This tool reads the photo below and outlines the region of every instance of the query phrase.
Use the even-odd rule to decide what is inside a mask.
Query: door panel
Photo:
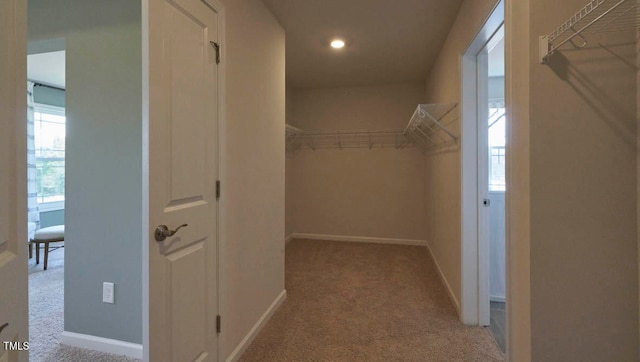
[[[490,323],[489,267],[489,250],[488,246],[489,230],[489,211],[491,206],[488,191],[488,171],[487,167],[488,159],[488,140],[487,136],[488,128],[487,118],[488,110],[488,51],[485,46],[477,56],[477,82],[478,87],[477,108],[478,112],[477,127],[478,136],[477,145],[478,167],[478,195],[480,199],[478,203],[478,222],[479,264],[478,268],[479,280],[479,324],[487,327]]]
[[[200,359],[207,353],[206,340],[206,318],[202,318],[206,313],[206,286],[204,278],[198,280],[200,285],[194,286],[183,282],[183,275],[205,275],[205,262],[204,243],[198,243],[166,256],[170,263],[169,271],[170,275],[169,280],[171,291],[171,315],[173,319],[172,323],[174,327],[172,333],[172,338],[181,348],[172,354],[172,361],[191,361]]]
[[[490,303],[491,297],[499,297],[490,293],[495,286],[495,275],[500,274],[505,275],[504,263],[502,261],[502,272],[498,273],[496,262],[501,254],[504,261],[504,237],[505,233],[504,212],[504,148],[505,144],[504,123],[504,87],[498,87],[500,77],[504,77],[504,59],[504,52],[500,46],[504,37],[504,30],[501,26],[477,55],[477,75],[478,81],[477,100],[478,119],[477,117],[478,193],[479,199],[478,215],[479,269],[479,319],[480,325],[490,325]],[[502,245],[500,251],[498,244]]]
[[[28,302],[26,208],[26,84],[26,2],[15,0],[0,0],[0,131],[0,209],[0,361],[27,361],[28,355],[22,343],[28,341]],[[4,342],[15,342],[6,352]]]
[[[148,121],[149,173],[149,360],[195,361],[217,361],[216,317],[217,313],[217,215],[216,182],[217,177],[218,73],[215,49],[210,42],[218,42],[218,12],[206,2],[198,0],[149,0],[149,117]],[[154,231],[158,225],[165,225],[172,230],[183,224],[188,225],[159,243],[155,240]]]

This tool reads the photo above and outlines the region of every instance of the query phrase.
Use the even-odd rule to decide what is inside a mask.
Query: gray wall
[[[142,142],[141,119],[141,26],[139,22],[116,23],[112,25],[75,32],[67,36],[67,106],[66,208],[65,293],[65,330],[73,332],[138,343],[142,343],[141,300],[141,154]],[[102,304],[102,285],[104,281],[115,282],[115,304]],[[134,13],[140,13],[140,2],[126,0],[113,4]]]
[[[40,212],[40,227],[42,228],[51,226],[56,225],[60,225],[64,224],[64,218],[65,210],[63,209],[61,210],[57,210]]]
[[[102,2],[75,0],[46,1],[42,0],[29,0],[29,39],[32,43],[49,39],[66,39],[66,89],[67,132],[65,225],[65,331],[85,334],[137,343],[142,342],[141,291],[141,120],[141,5],[139,1],[121,0]],[[102,285],[104,281],[115,282],[115,304],[102,304]]]

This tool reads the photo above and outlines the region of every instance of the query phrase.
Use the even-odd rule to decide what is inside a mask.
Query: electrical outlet
[[[114,302],[114,283],[110,282],[104,282],[103,285],[103,302],[105,303],[109,303],[113,304]]]

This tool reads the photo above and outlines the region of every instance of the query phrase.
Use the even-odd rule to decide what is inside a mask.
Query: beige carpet
[[[387,245],[308,240],[293,240],[286,248],[286,279],[287,298],[242,357],[241,361],[503,361],[505,360],[486,328],[463,326],[460,321],[425,247]]]
[[[29,344],[30,348],[29,355],[31,362],[122,362],[133,362],[138,360],[116,355],[61,345],[59,342],[59,338],[64,329],[64,249],[60,249],[50,252],[47,271],[43,270],[43,252],[41,248],[41,258],[39,266],[35,264],[35,247],[34,250],[34,257],[28,261],[29,277]]]

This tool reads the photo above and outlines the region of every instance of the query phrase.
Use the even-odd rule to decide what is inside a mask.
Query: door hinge
[[[216,322],[216,331],[218,334],[221,333],[221,316],[219,315],[217,315]]]
[[[212,41],[210,41],[211,45],[214,47],[216,54],[216,64],[219,64],[220,62],[220,52],[221,52],[220,48],[220,44],[216,42]]]
[[[221,191],[221,183],[218,179],[216,182],[216,199],[220,199]]]

